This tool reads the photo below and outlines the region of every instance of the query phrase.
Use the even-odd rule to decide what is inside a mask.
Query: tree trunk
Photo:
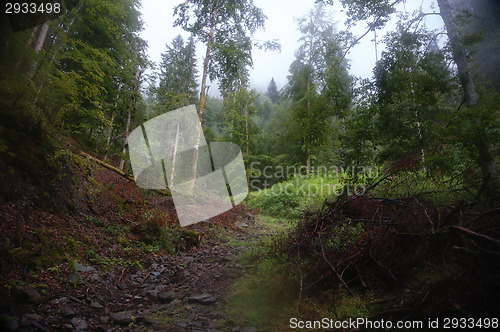
[[[106,148],[105,156],[104,157],[104,161],[108,160],[107,159],[107,151],[108,153],[111,138],[114,121],[116,114],[117,105],[119,100],[120,91],[122,86],[122,82],[120,82],[117,91],[117,95],[115,101],[114,108],[113,110],[107,137]]]
[[[125,155],[127,147],[128,142],[128,138],[130,130],[131,120],[131,115],[132,109],[135,105],[135,96],[139,85],[138,78],[139,71],[137,70],[135,73],[135,78],[134,76],[135,84],[132,93],[131,100],[128,109],[128,113],[127,124],[125,134],[125,138],[123,152],[122,150],[123,155]],[[120,171],[123,171],[125,162],[125,158],[123,157],[120,163],[119,167]]]
[[[219,0],[217,0],[216,6],[212,12],[211,18],[210,33],[209,33],[205,57],[204,62],[201,87],[200,94],[200,102],[198,110],[199,123],[197,127],[195,141],[195,145],[193,151],[191,174],[191,181],[190,190],[192,191],[194,188],[197,170],[197,164],[199,144],[201,138],[201,134],[202,130],[201,123],[203,116],[203,111],[206,97],[206,93],[208,89],[206,85],[211,47],[213,43],[214,39],[215,27],[215,21],[218,8],[219,4]],[[212,4],[212,1],[209,2]]]
[[[455,24],[451,8],[447,0],[437,0],[442,18],[446,27],[452,50],[453,57],[458,69],[459,78],[463,89],[465,101],[468,107],[472,108],[477,107],[478,101],[478,96],[470,69],[467,60],[465,51],[460,37],[458,28]],[[500,188],[500,184],[494,159],[491,152],[491,148],[487,136],[486,131],[482,128],[480,119],[476,119],[477,136],[475,140],[475,144],[478,150],[479,156],[479,162],[486,185],[486,190],[487,194],[491,199],[496,200],[499,198]]]
[[[39,52],[42,48],[43,46],[48,33],[49,27],[48,23],[46,21],[42,26],[42,28],[38,37],[37,43],[36,43],[34,48],[35,52]]]
[[[131,100],[128,110],[128,116],[126,129],[125,134],[124,146],[122,152],[122,153],[124,156],[127,150],[128,139],[130,127],[131,119],[131,113],[133,105],[133,101]],[[123,171],[125,162],[125,157],[122,157],[122,159],[120,162],[119,170],[122,171]]]
[[[178,122],[177,126],[176,135],[174,146],[174,148],[172,160],[172,165],[170,181],[168,183],[168,187],[171,188],[172,188],[174,178],[175,170],[176,157],[177,153],[178,143],[179,135],[180,125]]]
[[[308,76],[307,95],[307,125],[305,141],[306,145],[306,168],[307,176],[309,176],[311,169],[310,147],[309,137],[310,123],[311,103],[310,104],[311,90],[311,66],[310,69]]]

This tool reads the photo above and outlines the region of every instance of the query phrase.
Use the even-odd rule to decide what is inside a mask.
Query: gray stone
[[[84,331],[88,326],[87,322],[82,318],[79,318],[75,317],[71,319],[71,323],[75,330],[78,331]]]
[[[256,327],[252,326],[248,326],[250,327],[245,327],[241,329],[241,332],[255,332],[257,331]]]
[[[216,302],[216,298],[213,296],[207,293],[203,293],[201,294],[195,295],[188,298],[188,302],[191,303],[199,303],[205,305],[210,305],[215,303]]]
[[[143,320],[144,324],[149,325],[151,325],[159,323],[159,321],[151,317],[147,316],[143,317]]]
[[[95,268],[94,268],[90,266],[86,266],[77,261],[72,261],[70,264],[71,269],[75,272],[81,272],[96,271]]]
[[[92,301],[90,305],[92,307],[98,309],[102,309],[103,307],[103,305],[96,301]]]
[[[98,275],[100,274],[95,273],[90,277],[90,281],[92,282],[96,282],[97,283],[102,282],[102,278]]]
[[[73,273],[68,276],[68,281],[70,284],[77,285],[83,284],[83,281],[81,276],[79,272],[75,272],[77,273]]]
[[[145,292],[147,293],[144,295],[142,295],[142,292],[141,295],[142,297],[147,296],[149,298],[153,299],[157,299],[158,295],[158,291],[156,290],[150,290]]]
[[[173,290],[170,290],[166,292],[162,292],[158,294],[158,298],[159,302],[164,303],[168,303],[174,300],[174,299],[178,299],[182,298],[182,294]]]
[[[186,329],[179,326],[175,326],[168,328],[163,331],[167,332],[185,332],[186,330]]]
[[[72,316],[76,313],[75,312],[71,307],[67,306],[65,306],[62,311],[63,315],[63,316],[68,317],[68,316]]]
[[[111,320],[116,323],[122,325],[128,324],[132,322],[133,320],[133,316],[132,318],[131,312],[127,311],[122,311],[124,312],[111,313],[110,316]]]

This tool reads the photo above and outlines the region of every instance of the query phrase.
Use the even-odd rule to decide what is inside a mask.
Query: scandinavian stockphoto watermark
[[[311,166],[308,172],[306,166],[268,166],[262,167],[261,162],[253,162],[248,166],[252,177],[249,184],[249,189],[259,191],[263,189],[268,189],[263,191],[264,195],[268,196],[279,195],[298,195],[309,198],[320,195],[332,196],[347,195],[363,195],[366,191],[366,184],[379,177],[379,167],[375,166]],[[271,186],[268,184],[276,182],[276,179],[290,179],[277,186]],[[314,178],[318,181],[301,181],[305,178]]]
[[[181,227],[202,221],[220,214],[230,209],[241,202],[248,194],[248,188],[244,163],[240,147],[233,143],[227,142],[206,142],[195,106],[191,105],[165,113],[146,122],[131,132],[128,139],[130,158],[135,181],[139,187],[147,189],[170,189]]]

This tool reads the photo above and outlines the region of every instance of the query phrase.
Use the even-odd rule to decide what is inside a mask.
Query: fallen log
[[[102,166],[112,171],[129,180],[134,181],[134,178],[131,176],[122,171],[115,167],[107,163],[88,154],[82,151],[81,150],[80,154],[85,157]]]
[[[128,180],[136,182],[135,181],[135,179],[130,175],[107,163],[86,153],[82,151],[81,150],[80,154],[101,166],[102,166],[114,172]],[[151,189],[154,191],[159,194],[167,196],[171,196],[171,192],[168,188],[166,189]]]
[[[182,235],[188,238],[193,240],[197,245],[201,243],[201,238],[202,240],[203,233],[193,230],[182,228],[181,227],[181,231]]]

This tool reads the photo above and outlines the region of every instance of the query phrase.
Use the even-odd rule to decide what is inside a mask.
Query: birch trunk
[[[208,89],[206,84],[207,78],[211,47],[213,43],[214,39],[215,27],[215,21],[218,8],[219,4],[219,0],[217,0],[215,7],[212,12],[211,19],[210,32],[208,38],[206,52],[204,62],[201,87],[200,94],[200,103],[198,109],[199,124],[197,125],[195,137],[195,145],[193,151],[192,163],[191,172],[191,183],[190,187],[191,193],[194,189],[194,187],[197,171],[197,162],[202,129],[201,124],[206,96],[207,91]],[[213,1],[210,1],[211,6]]]
[[[458,28],[455,24],[453,15],[448,0],[437,0],[440,9],[440,13],[446,27],[452,51],[453,57],[458,69],[459,78],[461,83],[467,107],[475,108],[478,103],[478,96],[468,62],[466,56],[465,50],[460,37]],[[478,150],[479,158],[479,162],[486,186],[487,195],[494,200],[498,200],[500,195],[500,184],[494,159],[491,152],[491,149],[486,132],[481,125],[481,121],[477,118],[476,125],[477,135],[475,140],[475,144]]]
[[[133,90],[130,103],[128,109],[128,113],[127,124],[125,133],[125,137],[124,146],[122,152],[124,156],[127,150],[128,138],[130,130],[131,120],[131,115],[132,109],[135,105],[135,97],[138,87],[139,84],[138,79],[138,71],[136,71],[134,79],[135,80],[135,84]],[[122,158],[121,162],[119,167],[120,171],[123,171],[125,162],[125,158]]]
[[[308,93],[307,100],[307,127],[305,140],[306,146],[306,157],[307,159],[306,164],[306,168],[307,176],[309,176],[311,168],[310,147],[309,138],[310,122],[311,102],[310,104],[311,86],[311,74],[310,70],[308,76],[307,95]]]
[[[122,82],[120,82],[117,91],[117,95],[115,101],[114,108],[113,110],[107,137],[106,148],[106,152],[104,157],[104,161],[106,161],[107,157],[107,153],[109,148],[112,132],[114,121],[116,114],[117,105],[119,100],[120,91],[122,86]]]

